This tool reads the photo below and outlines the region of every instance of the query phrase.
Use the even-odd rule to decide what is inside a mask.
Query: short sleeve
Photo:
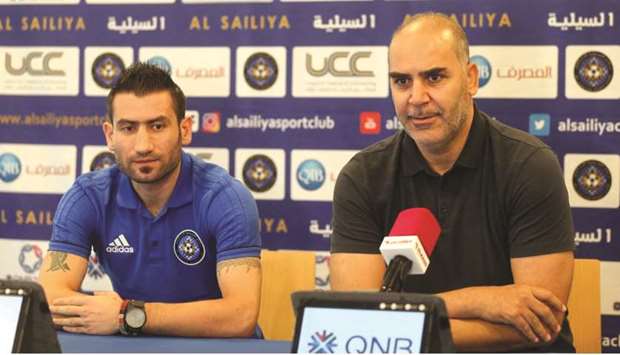
[[[208,232],[216,238],[217,262],[225,260],[246,257],[260,257],[261,241],[259,230],[259,220],[257,206],[251,194],[239,181],[232,179],[229,183],[216,193],[206,206],[206,225]]]
[[[511,257],[522,257],[540,255],[574,250],[574,232],[571,212],[568,200],[568,194],[564,182],[560,165],[554,153],[549,148],[542,148],[533,153],[529,158],[525,160],[518,172],[509,194],[510,196],[508,211],[511,211],[509,217],[509,236]]]
[[[357,253],[378,254],[381,241],[381,230],[374,216],[372,206],[365,186],[369,186],[362,169],[360,160],[354,157],[341,171],[337,179],[335,187],[332,207],[333,211],[333,232],[331,238],[331,253]]]
[[[64,195],[61,199],[57,208],[53,221],[52,234],[49,245],[49,250],[71,253],[86,258],[90,257],[92,245],[92,237],[96,229],[97,219],[96,210],[82,187],[76,182]]]

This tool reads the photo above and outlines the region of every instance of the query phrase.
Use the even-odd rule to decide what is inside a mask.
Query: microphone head
[[[439,236],[441,232],[441,228],[437,220],[429,209],[425,208],[411,208],[401,211],[397,217],[389,234],[389,236],[418,236],[427,255],[430,257],[433,252]]]

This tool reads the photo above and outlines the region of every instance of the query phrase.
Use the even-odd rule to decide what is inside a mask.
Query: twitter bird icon
[[[550,115],[545,113],[534,113],[529,115],[529,133],[536,136],[549,136],[550,132]]]

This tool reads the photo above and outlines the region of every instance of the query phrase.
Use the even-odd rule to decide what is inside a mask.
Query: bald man
[[[380,287],[386,266],[379,252],[379,246],[401,210],[414,207],[429,208],[439,220],[442,230],[428,269],[424,275],[408,276],[405,291],[437,294],[445,301],[456,346],[461,351],[537,351],[574,352],[569,325],[565,318],[572,277],[574,256],[573,227],[567,194],[558,160],[549,147],[534,137],[496,121],[477,109],[473,99],[478,89],[478,68],[469,62],[468,41],[462,28],[447,16],[435,13],[423,13],[409,18],[395,31],[389,47],[390,87],[396,113],[404,129],[358,153],[340,172],[334,193],[331,274],[332,287],[336,290],[376,290]]]

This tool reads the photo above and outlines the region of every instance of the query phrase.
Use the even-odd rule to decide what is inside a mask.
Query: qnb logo
[[[297,170],[297,180],[301,187],[307,190],[313,191],[318,189],[322,186],[325,181],[326,177],[326,173],[323,165],[318,161],[313,159],[309,159],[302,162],[299,166]]]
[[[371,58],[372,52],[368,51],[363,51],[352,53],[345,51],[333,52],[329,57],[323,59],[323,64],[316,70],[313,64],[313,56],[310,54],[306,54],[306,69],[309,74],[316,77],[321,77],[330,74],[335,77],[374,77],[374,74],[372,70],[360,70],[358,62],[359,61],[364,58]],[[338,64],[344,61],[345,65]],[[349,58],[347,63],[346,58]]]
[[[27,73],[33,76],[65,76],[65,71],[51,68],[51,61],[56,58],[60,58],[63,56],[63,52],[52,52],[46,53],[39,51],[31,52],[22,58],[22,63],[17,68],[13,64],[13,58],[11,54],[5,52],[5,68],[8,73],[15,76],[20,76]]]
[[[17,156],[11,153],[0,154],[0,178],[3,182],[8,183],[13,181],[17,179],[21,173],[22,169],[20,160]]]
[[[397,338],[388,337],[384,338],[370,337],[365,337],[361,335],[355,335],[348,339],[345,344],[345,352],[348,353],[414,353],[418,352],[414,347],[413,339],[396,337]]]
[[[328,333],[325,329],[321,332],[317,331],[311,336],[311,340],[308,344],[309,349],[309,353],[334,353],[337,346],[335,333]]]
[[[479,87],[481,88],[487,84],[490,80],[492,75],[492,68],[488,60],[484,57],[479,55],[475,55],[470,58],[470,62],[476,65],[478,69],[479,73]]]

